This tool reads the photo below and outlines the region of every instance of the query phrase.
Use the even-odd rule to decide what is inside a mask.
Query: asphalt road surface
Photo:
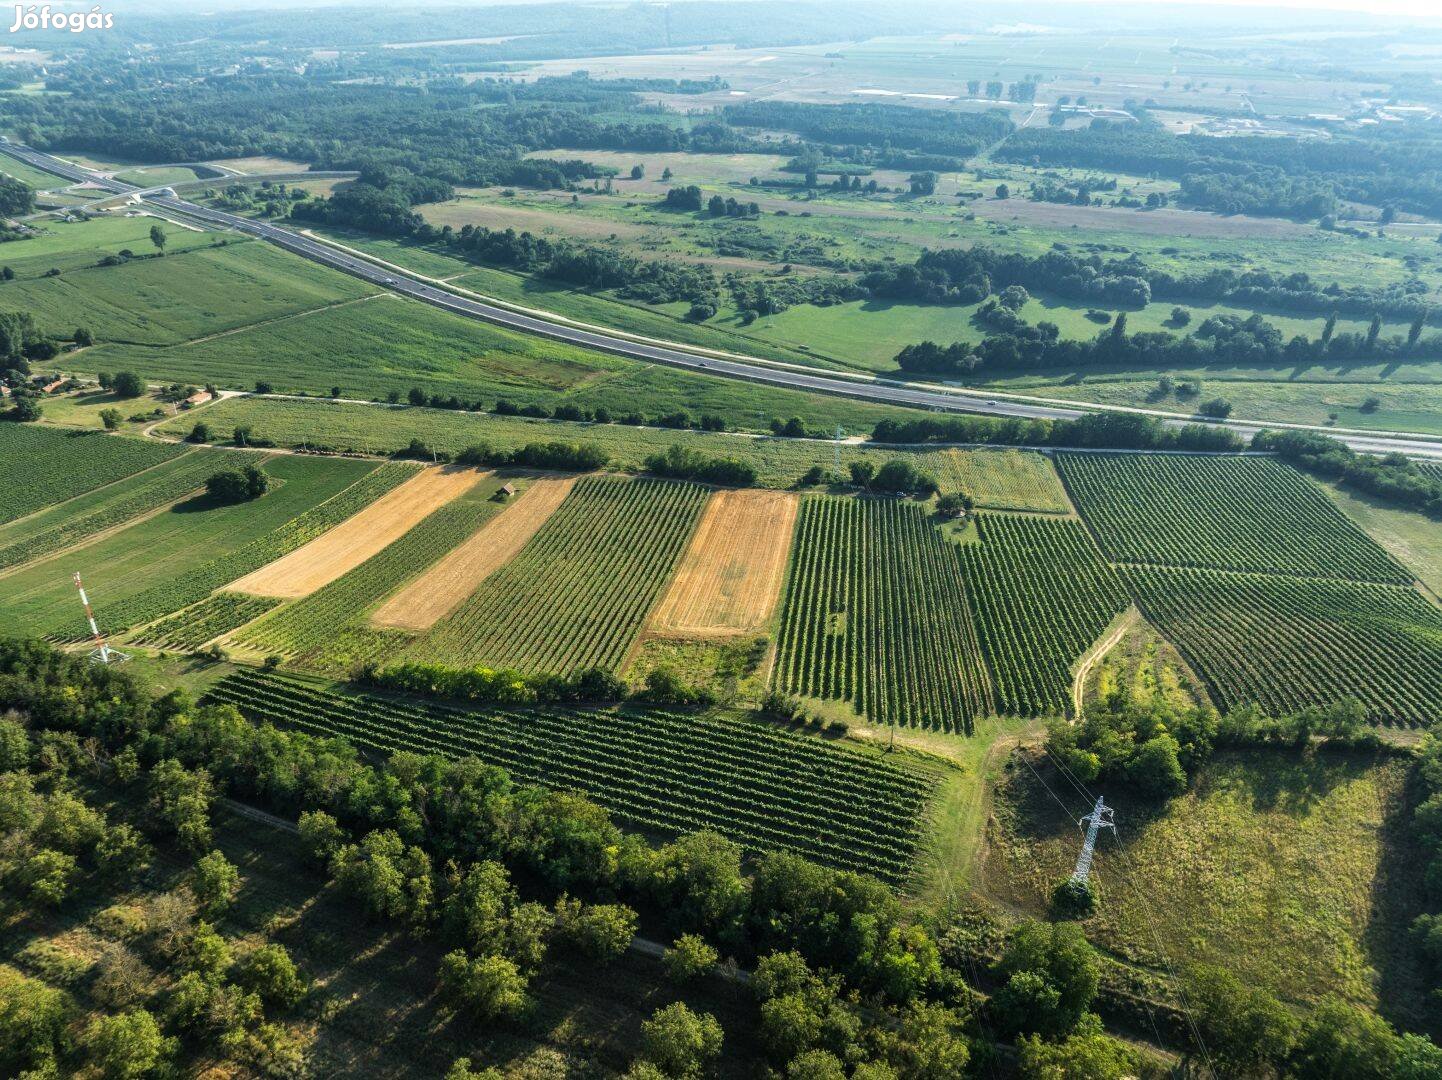
[[[839,395],[882,403],[937,411],[974,413],[1028,419],[1075,419],[1089,410],[1007,398],[933,390],[880,380],[853,380],[820,373],[710,356],[572,326],[460,296],[271,223],[230,214],[146,190],[145,203],[209,223],[260,237],[299,255],[403,295],[466,316],[590,348],[675,367],[791,389]],[[77,182],[88,182],[117,194],[131,194],[143,189],[100,175],[21,144],[0,142],[0,150],[33,166]],[[1415,456],[1442,458],[1442,440],[1353,434],[1315,428],[1361,452],[1380,453],[1399,451]],[[1266,424],[1228,421],[1224,426],[1247,438]],[[1168,419],[1163,422],[1175,425],[1194,421]]]

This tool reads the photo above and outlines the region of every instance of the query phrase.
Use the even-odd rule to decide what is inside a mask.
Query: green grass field
[[[1082,923],[1091,939],[1117,957],[1159,973],[1195,962],[1224,967],[1243,980],[1300,1005],[1336,993],[1362,1006],[1384,1005],[1393,1019],[1417,1023],[1427,1010],[1406,928],[1419,897],[1405,832],[1407,762],[1396,758],[1267,750],[1219,756],[1203,768],[1192,790],[1160,810],[1109,787],[1105,798],[1118,809],[1119,839],[1102,838],[1092,877],[1100,895],[1098,914]],[[1076,826],[1025,767],[1016,767],[999,784],[983,890],[1004,904],[1039,915],[1047,909],[1052,888],[1071,871],[1078,843]],[[1051,768],[1038,763],[1041,776],[1071,811],[1082,812],[1084,797]]]
[[[0,526],[0,569],[24,563],[79,544],[200,490],[209,476],[223,468],[250,461],[237,454],[206,449],[181,454],[154,467],[99,488],[20,520]]]
[[[0,157],[0,172],[19,180],[36,190],[46,190],[64,185],[67,181],[53,174],[36,169],[21,161],[8,156]]]
[[[0,285],[0,305],[10,306],[6,300],[7,290],[23,279],[39,277],[52,268],[65,272],[93,266],[104,257],[128,249],[138,254],[154,252],[148,231],[158,220],[147,216],[106,216],[81,222],[68,223],[46,221],[41,235],[5,244],[0,251],[0,264],[9,265],[15,272],[17,280]],[[185,229],[163,223],[168,238],[167,249],[172,254],[193,248],[211,246],[216,240],[215,234]]]
[[[11,282],[0,293],[31,311],[42,331],[67,338],[77,326],[86,326],[99,341],[146,345],[173,345],[371,295],[374,291],[356,279],[330,271],[264,243],[237,242],[107,267],[97,267],[48,278]],[[94,364],[102,370],[122,370],[135,366],[129,358],[104,345],[85,355],[84,364]],[[196,350],[224,349],[224,340],[197,342]]]
[[[70,575],[80,570],[99,619],[111,631],[119,628],[107,620],[107,611],[119,609],[151,588],[167,588],[178,579],[267,535],[330,498],[376,468],[375,462],[282,456],[266,461],[265,470],[281,483],[255,503],[217,507],[204,497],[189,500],[119,531],[93,545],[34,564],[0,580],[0,620],[12,633],[81,636],[85,630],[84,616]],[[175,609],[193,601],[176,594]]]

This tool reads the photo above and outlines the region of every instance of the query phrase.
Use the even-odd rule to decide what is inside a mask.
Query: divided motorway
[[[461,296],[280,226],[219,211],[147,189],[141,196],[147,204],[218,226],[257,236],[306,258],[350,274],[375,285],[455,313],[515,329],[645,361],[786,388],[839,395],[882,403],[938,411],[976,413],[1032,419],[1075,419],[1088,409],[1047,404],[1014,397],[985,397],[978,394],[926,388],[878,379],[850,379],[767,362],[699,354],[682,346],[647,342],[571,325]],[[86,182],[116,194],[136,194],[143,190],[17,143],[0,143],[0,150],[37,168],[76,182]],[[1324,432],[1361,452],[1380,453],[1399,451],[1415,456],[1442,458],[1442,439],[1390,437],[1310,428]],[[1259,422],[1227,422],[1227,426],[1246,438],[1265,425]],[[1189,421],[1170,417],[1168,424],[1181,424]]]

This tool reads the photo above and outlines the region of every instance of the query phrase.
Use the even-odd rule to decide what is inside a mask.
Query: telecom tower
[[[74,575],[74,581],[84,608],[95,646],[89,655],[92,661],[105,664],[120,663],[130,659],[128,654],[110,648],[105,637],[99,630],[89,601],[81,579],[81,574],[77,571]]]
[[[1099,796],[1092,813],[1079,819],[1079,825],[1085,825],[1087,829],[1083,847],[1078,857],[1071,879],[1073,883],[1085,886],[1088,882],[1096,842],[1099,831],[1104,828],[1115,829],[1113,818],[1114,810],[1105,806],[1103,798]]]

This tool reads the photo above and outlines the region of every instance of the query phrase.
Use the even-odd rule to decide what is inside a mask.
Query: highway
[[[275,224],[227,213],[104,177],[21,144],[6,142],[0,150],[33,166],[77,182],[89,182],[117,194],[140,194],[147,205],[262,238],[296,254],[370,282],[375,285],[458,314],[585,347],[693,371],[796,390],[831,394],[888,404],[938,411],[972,413],[1027,419],[1073,420],[1091,409],[1036,402],[1004,395],[989,397],[982,392],[933,389],[880,379],[854,379],[795,366],[710,355],[566,324],[458,295]],[[1414,456],[1442,459],[1442,439],[1393,437],[1310,428],[1328,434],[1360,452],[1383,453],[1398,451]],[[1245,439],[1267,424],[1257,422],[1227,421],[1226,426]],[[1170,417],[1163,422],[1175,425],[1194,421]],[[1279,424],[1275,427],[1299,427],[1303,425]]]

